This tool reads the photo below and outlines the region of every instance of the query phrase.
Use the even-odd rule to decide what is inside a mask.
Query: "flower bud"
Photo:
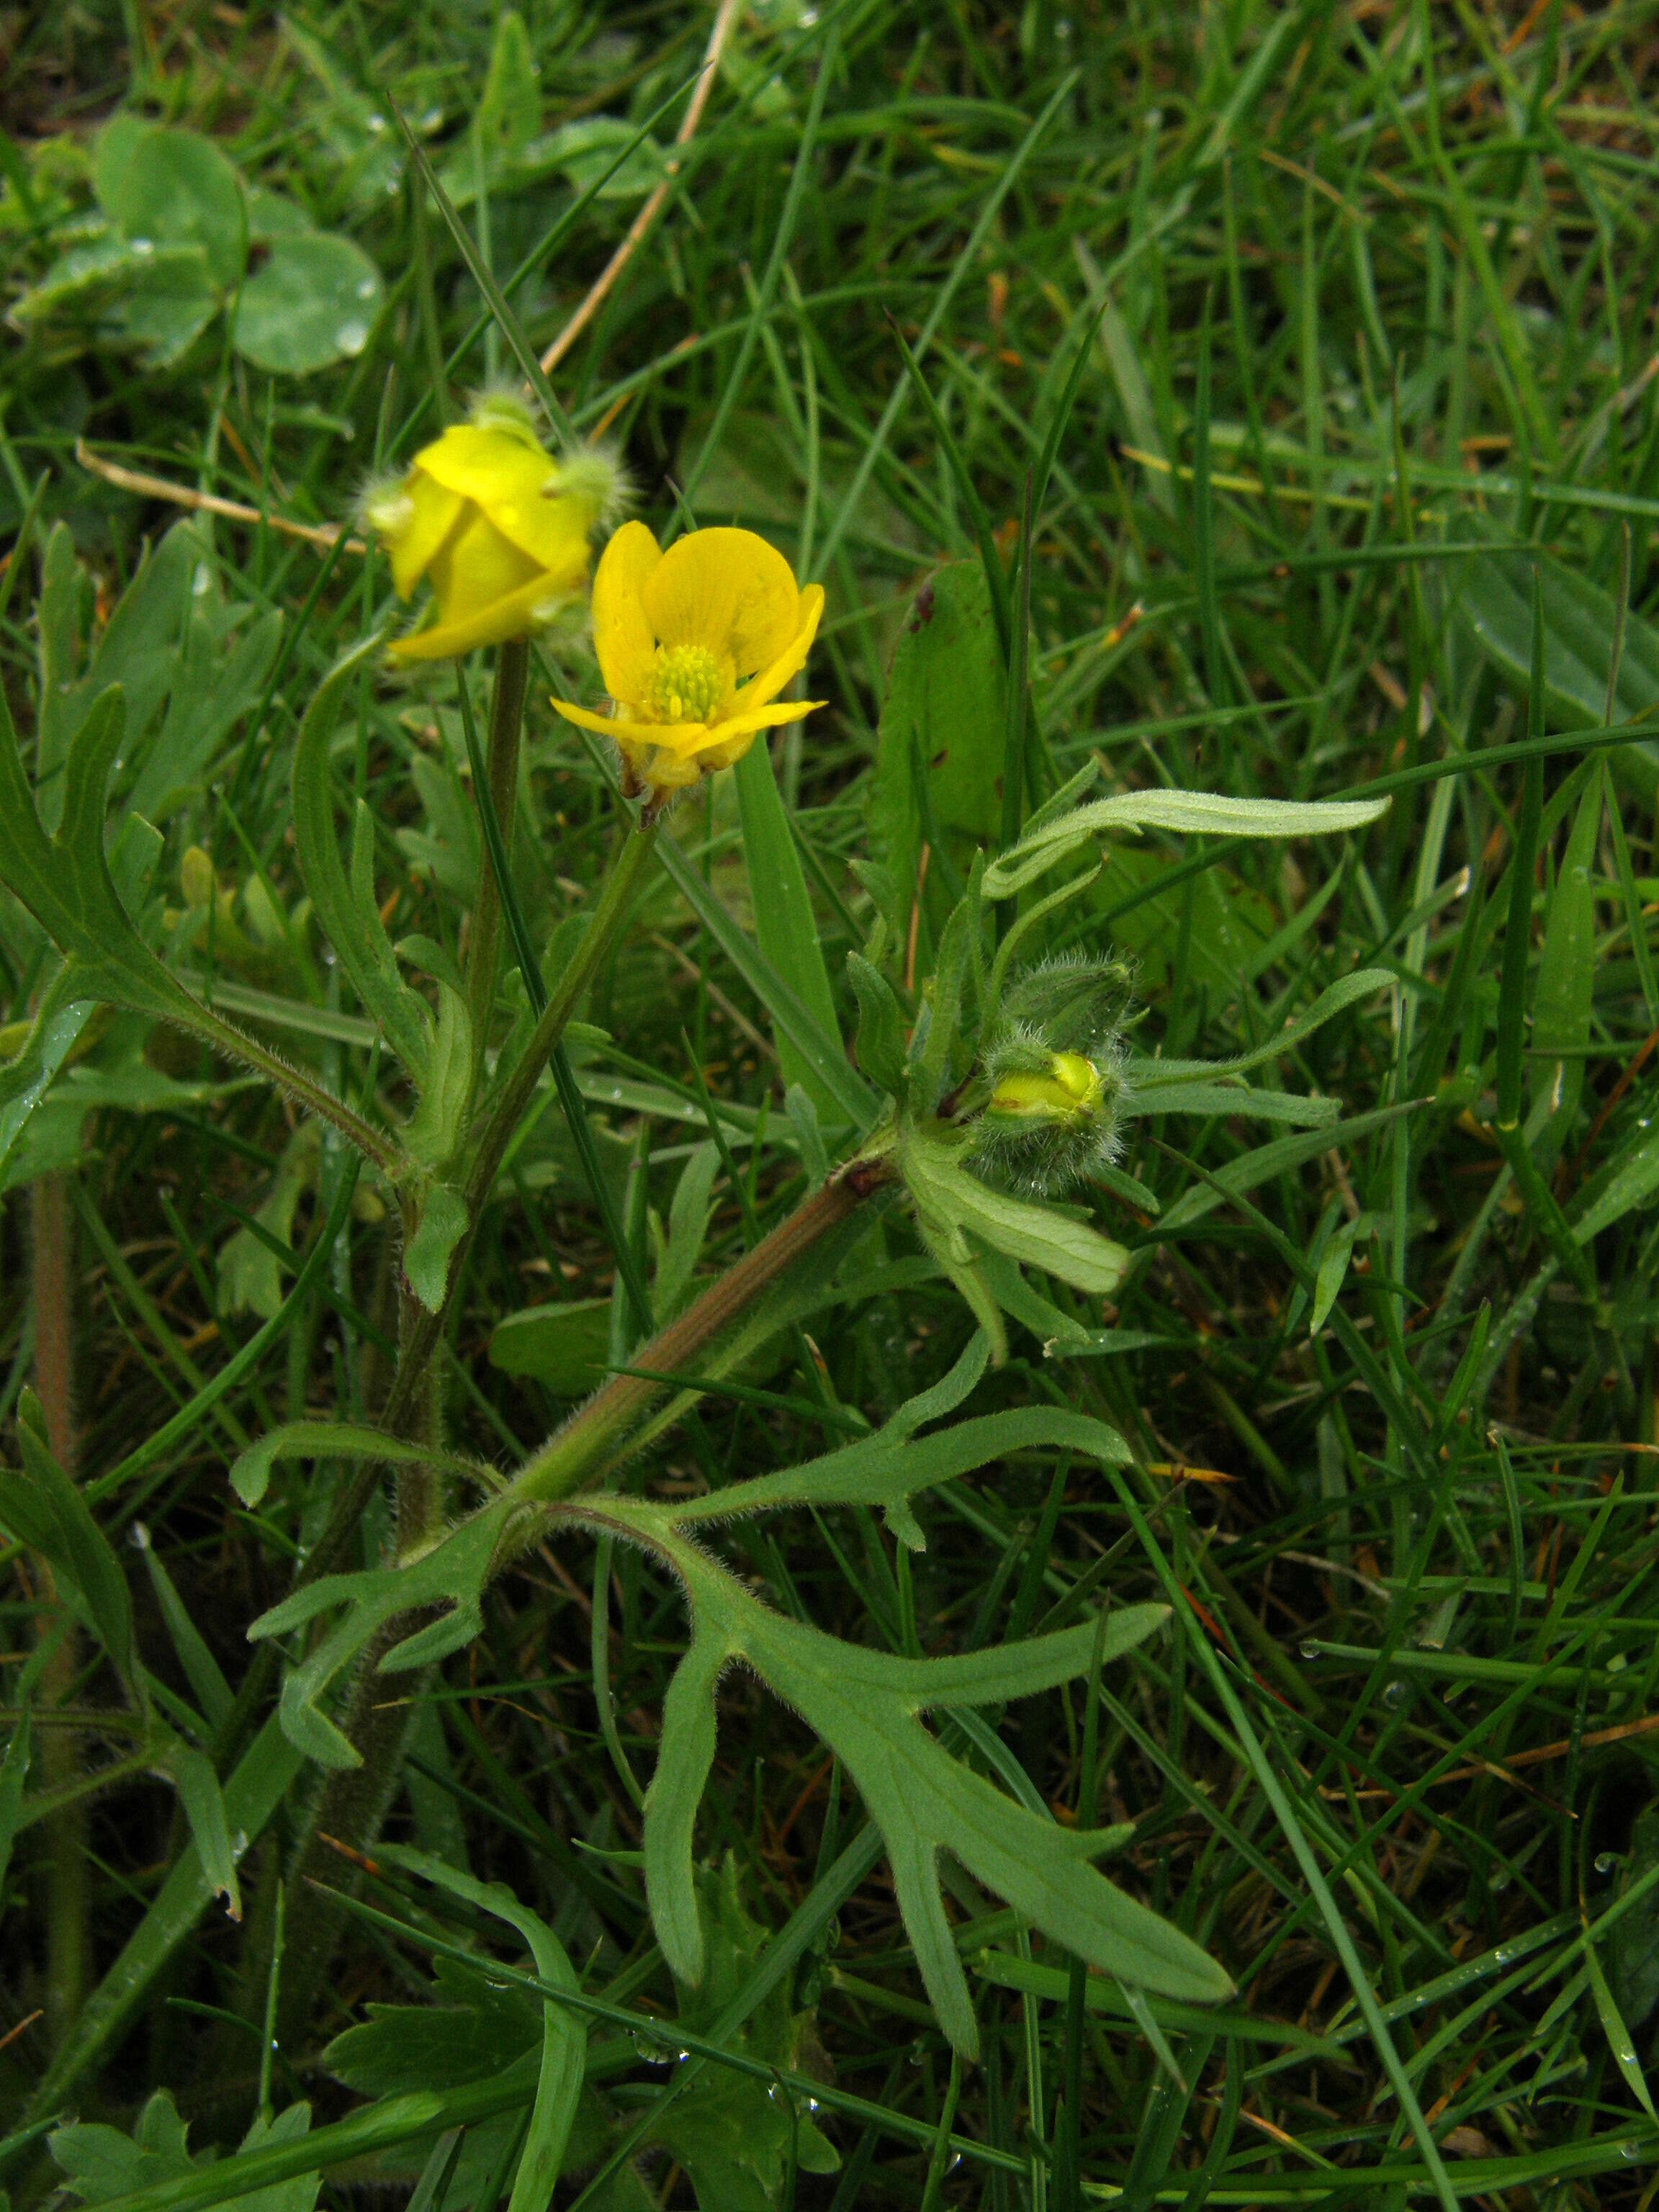
[[[1074,1052],[1050,1052],[1026,1034],[1007,1036],[994,1053],[987,1071],[993,1079],[990,1095],[973,1126],[971,1155],[978,1165],[1009,1187],[1041,1195],[1058,1193],[1111,1162],[1118,1152],[1117,1101],[1122,1086],[1114,1049],[1101,1061]]]
[[[1127,963],[1076,952],[1055,957],[1010,979],[1002,996],[999,1016],[1004,1024],[1040,1037],[1048,1048],[1056,1054],[1098,1057],[1112,1042],[1121,1025],[1132,996],[1133,972]]]
[[[1071,1052],[1050,1054],[1047,1069],[1038,1072],[1010,1071],[994,1086],[986,1113],[1015,1124],[1073,1123],[1091,1119],[1099,1111],[1103,1094],[1103,1073],[1084,1056]]]
[[[436,619],[391,645],[392,656],[406,660],[441,659],[532,634],[579,596],[587,575],[590,537],[617,501],[622,482],[614,463],[590,450],[555,459],[539,441],[527,412],[510,399],[481,401],[469,422],[452,426],[420,453],[402,480],[370,489],[362,510],[386,549],[398,594],[409,600],[423,578],[432,586]]]

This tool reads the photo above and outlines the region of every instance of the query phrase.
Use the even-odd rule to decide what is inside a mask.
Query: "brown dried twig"
[[[550,374],[592,319],[656,222],[673,187],[679,165],[671,160],[665,175],[644,203],[624,239],[579,307],[541,357],[541,370]],[[720,0],[699,76],[674,143],[683,149],[695,136],[712,89],[719,64],[739,12],[740,0]]]
[[[111,461],[93,452],[83,439],[77,439],[75,451],[77,463],[91,474],[120,489],[229,520],[267,526],[279,533],[306,541],[324,550],[331,550],[341,538],[343,526],[337,524],[308,525],[213,494],[205,492]],[[347,536],[343,550],[362,556],[368,550],[363,541]]]

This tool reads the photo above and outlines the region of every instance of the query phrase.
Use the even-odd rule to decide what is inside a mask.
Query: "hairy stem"
[[[757,1302],[792,1265],[894,1178],[891,1159],[872,1152],[848,1164],[707,1289],[686,1311],[641,1348],[634,1364],[647,1371],[614,1377],[525,1466],[511,1493],[528,1503],[552,1503],[617,1466],[623,1438],[686,1367]],[[307,1913],[289,1929],[278,2002],[278,2042],[289,2049],[303,2034],[331,1959],[345,1908],[319,1892],[316,1881],[329,1861],[331,1837],[359,1851],[369,1848],[393,1801],[409,1736],[430,1670],[389,1681],[378,1669],[386,1652],[410,1632],[404,1619],[385,1623],[361,1655],[340,1725],[362,1754],[361,1766],[329,1776],[314,1795],[285,1880],[293,1894],[310,1896]],[[404,1435],[414,1433],[423,1370],[407,1364],[416,1337],[410,1336],[382,1422]],[[498,1571],[536,1534],[536,1516],[529,1516],[495,1562]],[[263,1958],[244,1982],[244,2002],[250,2008],[266,1983]],[[400,1490],[399,1549],[408,1540]],[[421,1310],[415,1329],[422,1334],[433,1319]]]
[[[631,1364],[636,1371],[613,1376],[525,1464],[507,1493],[526,1502],[550,1503],[581,1487],[591,1479],[597,1462],[618,1443],[688,1365],[754,1304],[796,1260],[854,1212],[865,1199],[892,1180],[894,1170],[885,1158],[864,1155],[848,1164],[699,1296],[687,1310],[640,1351]]]
[[[32,1186],[33,1285],[35,1332],[35,1385],[52,1455],[72,1478],[77,1456],[74,1415],[73,1298],[73,1218],[64,1176],[53,1172]],[[53,1812],[43,1824],[47,1894],[46,2008],[51,2047],[62,2050],[79,2015],[87,1985],[90,1904],[87,1876],[85,1807],[73,1801]],[[80,1771],[80,1747],[75,1729],[52,1727],[42,1731],[41,1763],[46,1791],[72,1792]],[[46,1712],[65,1705],[71,1697],[79,1666],[78,1637],[72,1626],[63,1631],[44,1670],[40,1698]],[[53,1601],[58,1594],[51,1568],[41,1563],[40,1586],[43,1597]],[[42,1633],[58,1633],[58,1622],[50,1615],[43,1620]]]
[[[379,1673],[380,1662],[407,1628],[393,1624],[376,1635],[362,1654],[341,1724],[362,1755],[359,1767],[331,1773],[313,1794],[283,1884],[305,1906],[287,1924],[276,2005],[276,2045],[291,2054],[300,2050],[335,1954],[346,1910],[323,1876],[341,1866],[327,1839],[335,1838],[358,1850],[372,1846],[397,1796],[409,1739],[433,1669],[388,1677]],[[268,2001],[270,1948],[263,1943],[252,1971],[244,1978],[243,2004],[250,2016]],[[343,1886],[355,1891],[356,1875]]]
[[[395,1553],[401,1559],[427,1548],[441,1529],[447,1506],[445,1474],[435,1462],[399,1466],[395,1479],[396,1517]],[[407,1440],[429,1443],[436,1450],[442,1445],[442,1404],[438,1360],[429,1357],[423,1359],[412,1379],[414,1386],[400,1401],[399,1427],[392,1432]],[[398,1332],[401,1358],[412,1342],[425,1310],[406,1289],[399,1299]]]
[[[495,820],[500,824],[504,863],[511,864],[523,715],[528,681],[529,647],[526,640],[509,640],[499,649],[493,689],[485,773]],[[482,1073],[496,985],[503,910],[495,869],[486,854],[481,857],[477,890],[469,931],[466,962],[467,1004],[471,1022],[475,1093]]]
[[[884,1157],[864,1157],[849,1164],[703,1291],[690,1308],[640,1352],[635,1364],[647,1372],[615,1376],[526,1464],[513,1489],[526,1502],[549,1502],[568,1495],[617,1462],[616,1446],[678,1375],[759,1299],[800,1256],[851,1216],[866,1198],[891,1180],[894,1170]],[[428,1674],[389,1680],[377,1671],[385,1652],[410,1632],[404,1619],[386,1624],[362,1654],[342,1725],[363,1757],[361,1767],[330,1776],[316,1797],[288,1879],[295,1895],[301,1894],[328,1860],[330,1836],[359,1850],[369,1848],[392,1801],[410,1727]],[[278,2040],[290,2045],[302,2032],[332,1954],[343,1909],[314,1892],[303,1923],[289,1935],[280,1999]],[[499,1569],[511,1555],[511,1546],[495,1562]],[[533,1516],[521,1540],[533,1535]]]
[[[178,1004],[169,1012],[168,1018],[228,1057],[237,1060],[263,1075],[297,1104],[333,1127],[387,1176],[394,1179],[403,1160],[394,1139],[377,1129],[303,1071],[194,998],[180,986]]]
[[[273,1862],[270,1879],[307,1903],[286,1929],[276,2012],[277,2045],[293,2050],[302,2039],[337,1948],[345,1907],[317,1887],[331,1860],[330,1837],[360,1850],[371,1846],[397,1794],[410,1735],[430,1669],[389,1686],[379,1671],[380,1659],[405,1631],[393,1623],[377,1635],[360,1656],[340,1724],[361,1756],[360,1766],[319,1777],[305,1808],[285,1872]],[[409,1353],[426,1310],[405,1288],[399,1296],[399,1367],[381,1419],[397,1436],[439,1444],[442,1440],[438,1361],[429,1355],[411,1366]],[[441,1526],[446,1506],[442,1478],[435,1465],[417,1463],[398,1469],[393,1553],[399,1558],[429,1543]],[[269,2002],[276,1918],[263,1915],[241,1991],[245,2014],[252,2018]]]

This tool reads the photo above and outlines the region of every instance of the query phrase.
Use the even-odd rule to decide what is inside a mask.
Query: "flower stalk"
[[[502,842],[501,869],[511,865],[523,716],[528,685],[529,647],[523,638],[507,641],[498,653],[492,694],[487,757],[483,765],[489,800]],[[467,1000],[473,1040],[473,1090],[475,1097],[483,1072],[489,1022],[497,984],[503,903],[492,854],[482,857],[468,942],[466,961]]]
[[[862,1153],[830,1178],[731,1267],[708,1285],[690,1306],[636,1353],[630,1372],[614,1376],[526,1462],[506,1494],[524,1504],[548,1504],[564,1498],[618,1466],[627,1453],[619,1448],[659,1395],[685,1372],[688,1364],[726,1332],[801,1256],[852,1215],[865,1200],[895,1180],[895,1164],[885,1152]]]
[[[456,1287],[464,1276],[466,1255],[508,1146],[586,990],[617,939],[655,842],[654,828],[631,829],[605,883],[584,935],[550,994],[520,1059],[488,1103],[462,1191],[468,1224],[448,1272],[449,1290],[434,1312],[404,1291],[400,1297],[398,1366],[380,1417],[382,1427],[399,1439],[441,1442],[440,1349]],[[287,1879],[297,1892],[320,1872],[331,1835],[360,1849],[371,1845],[395,1796],[420,1692],[418,1677],[404,1697],[388,1698],[379,1662],[404,1631],[388,1623],[363,1651],[340,1724],[362,1756],[360,1766],[330,1775],[314,1796]],[[496,678],[485,787],[478,793],[493,839],[503,841],[497,824],[514,793],[525,686],[522,642],[503,646]],[[278,2039],[299,2037],[333,1954],[342,1908],[319,1905],[289,1937],[278,2003]],[[428,1547],[441,1533],[446,1514],[443,1479],[435,1467],[415,1463],[398,1470],[396,1549],[404,1559]],[[483,871],[465,981],[481,1038],[491,1012],[502,912],[495,852]],[[380,1472],[371,1462],[347,1482],[325,1532],[297,1579],[302,1585],[329,1571],[343,1559]],[[477,929],[485,882],[495,893],[489,923]],[[249,2002],[262,1984],[257,1972],[246,1984]]]

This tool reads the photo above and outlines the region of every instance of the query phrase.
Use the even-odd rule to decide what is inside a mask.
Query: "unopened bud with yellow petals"
[[[453,425],[420,453],[402,480],[372,489],[362,508],[388,553],[396,590],[407,601],[424,580],[431,586],[435,619],[389,647],[392,657],[405,660],[443,659],[533,634],[580,596],[587,578],[591,537],[617,502],[622,484],[618,471],[603,454],[585,451],[555,459],[540,442],[526,410],[507,399],[482,401],[467,423]]]
[[[1047,1050],[1030,1033],[1007,1035],[989,1055],[990,1092],[971,1126],[971,1154],[981,1169],[1009,1187],[1038,1195],[1052,1195],[1085,1180],[1115,1158],[1120,1146],[1118,1124],[1122,1082],[1115,1041],[1103,1048],[1098,1060],[1076,1052]]]
[[[1083,1055],[1072,1052],[1052,1054],[1048,1069],[1042,1072],[1010,1072],[995,1085],[986,1111],[1018,1123],[1046,1122],[1073,1123],[1093,1118],[1102,1108],[1104,1087],[1102,1072]]]

